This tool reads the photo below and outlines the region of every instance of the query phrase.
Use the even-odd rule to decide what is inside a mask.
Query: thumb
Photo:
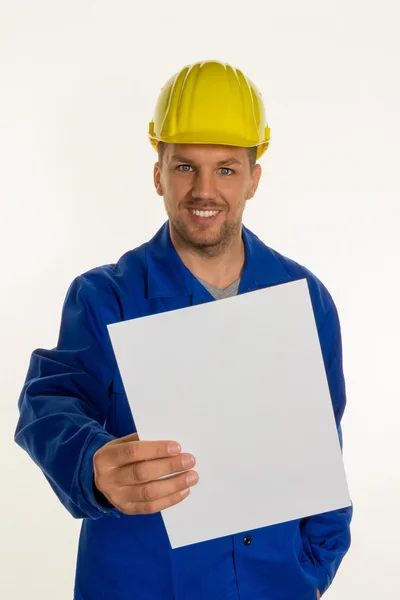
[[[139,437],[137,432],[136,432],[126,436],[118,438],[112,441],[110,444],[115,445],[123,443],[139,441]]]

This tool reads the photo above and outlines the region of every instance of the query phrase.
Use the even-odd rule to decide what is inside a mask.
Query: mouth
[[[201,210],[196,208],[188,208],[188,212],[190,216],[190,220],[196,225],[211,225],[217,221],[222,211],[209,208],[202,208]]]
[[[209,218],[215,216],[221,212],[220,210],[212,209],[193,209],[189,208],[188,210],[193,214],[200,217],[205,218]]]
[[[221,212],[220,210],[212,209],[196,209],[188,208],[188,212],[192,215],[193,218],[203,221],[211,221],[216,219],[217,217]]]

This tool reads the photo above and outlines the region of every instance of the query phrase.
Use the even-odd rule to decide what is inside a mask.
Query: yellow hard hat
[[[258,146],[257,159],[267,150],[270,139],[270,129],[266,123],[264,103],[261,94],[255,85],[240,70],[219,61],[210,60],[187,65],[169,79],[162,88],[156,104],[153,121],[149,122],[149,138],[153,147],[157,150],[159,141],[178,144],[216,144],[246,147]]]

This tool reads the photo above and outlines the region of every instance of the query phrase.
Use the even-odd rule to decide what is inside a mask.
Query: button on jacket
[[[331,583],[350,544],[351,507],[172,550],[160,514],[128,516],[105,504],[95,492],[93,484],[93,456],[98,449],[113,439],[133,433],[136,429],[116,363],[107,328],[108,324],[198,304],[215,300],[182,263],[171,241],[168,220],[150,241],[124,255],[117,263],[96,268],[77,277],[70,286],[64,303],[57,347],[51,350],[37,349],[32,355],[26,380],[19,401],[20,414],[14,438],[41,469],[57,496],[73,517],[83,519],[78,552],[74,600],[315,600],[317,588],[323,593]],[[255,234],[242,227],[246,258],[238,294],[301,279],[307,278],[340,441],[342,437],[340,425],[346,402],[339,318],[332,297],[324,286],[309,270],[265,245]],[[48,565],[43,565],[44,578]]]

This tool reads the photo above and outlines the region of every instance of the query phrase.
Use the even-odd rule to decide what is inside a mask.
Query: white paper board
[[[109,331],[126,392],[141,440],[176,440],[182,445],[182,449],[195,455],[200,480],[186,500],[161,513],[173,548],[333,510],[351,505],[325,370],[306,279],[288,283],[214,302],[110,325]]]

